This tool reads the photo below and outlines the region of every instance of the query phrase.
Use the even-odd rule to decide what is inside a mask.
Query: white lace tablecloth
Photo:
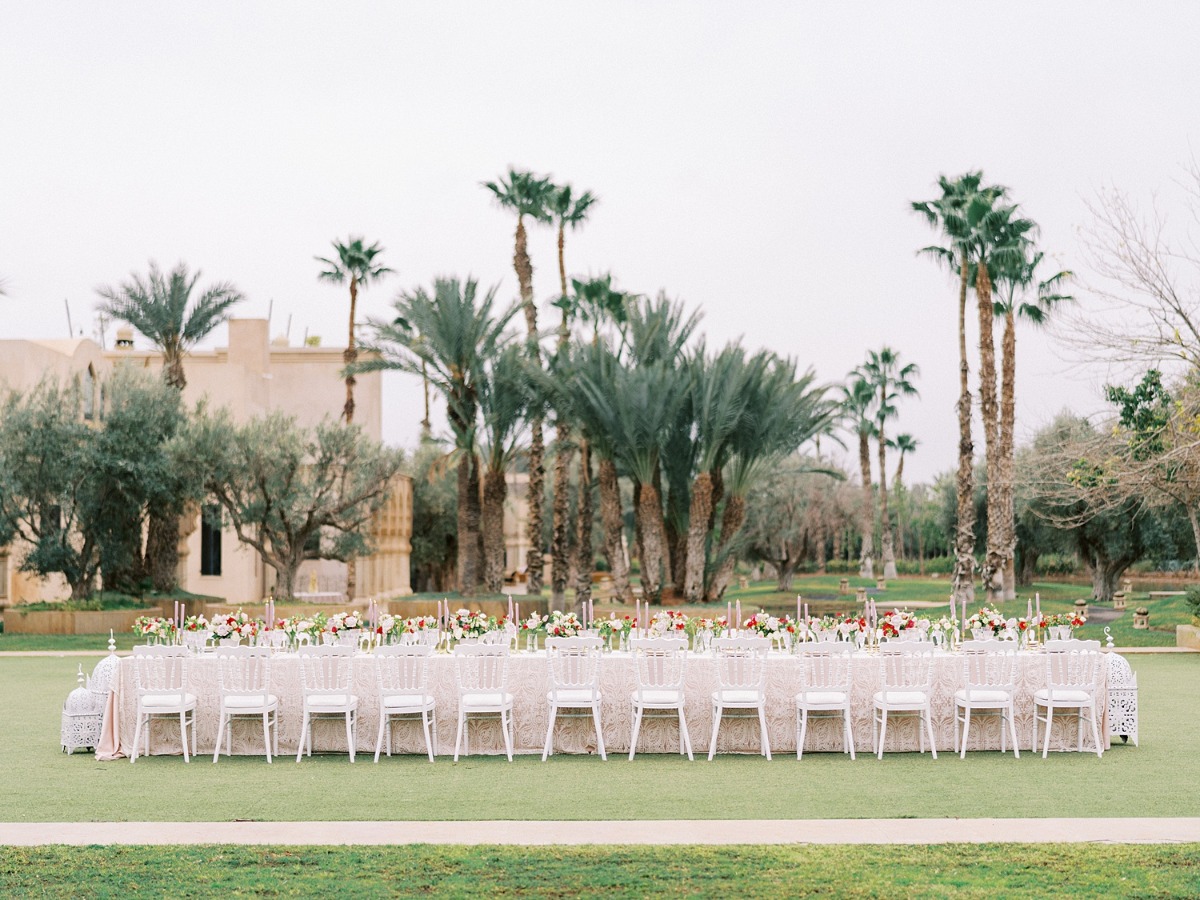
[[[548,721],[547,666],[544,653],[515,653],[510,659],[509,688],[514,695],[515,751],[541,753]],[[630,698],[636,683],[633,659],[625,653],[607,653],[602,664],[603,728],[608,753],[628,752],[632,720]],[[797,657],[773,653],[768,663],[767,716],[772,753],[795,752],[796,725]],[[715,661],[708,655],[691,655],[686,666],[687,720],[695,754],[707,754],[712,726],[711,695],[716,687]],[[296,752],[301,720],[300,663],[296,656],[281,653],[272,659],[272,690],[280,699],[280,753]],[[199,753],[212,753],[218,723],[219,701],[216,658],[202,655],[191,662],[189,690],[198,697],[197,720]],[[852,727],[858,752],[871,752],[872,697],[881,682],[878,656],[861,652],[853,657]],[[453,658],[445,653],[431,656],[429,686],[437,702],[438,754],[453,754],[457,714],[457,694]],[[950,752],[953,741],[953,693],[963,682],[963,658],[943,653],[935,658],[933,717],[938,750]],[[131,659],[123,659],[105,725],[118,749],[110,756],[127,755],[137,722]],[[1040,652],[1021,652],[1016,699],[1018,736],[1021,748],[1028,750],[1032,736],[1034,691],[1046,684],[1046,661]],[[358,750],[373,753],[378,729],[378,692],[373,658],[364,655],[355,659],[355,689],[359,699]],[[734,718],[727,710],[721,726],[717,752],[760,752],[757,718]],[[555,753],[595,753],[595,738],[591,718],[564,718],[561,712],[555,732]],[[678,728],[673,712],[668,719],[644,719],[638,753],[678,753]],[[805,751],[841,751],[841,721],[810,718]],[[491,754],[504,752],[498,719],[471,719],[470,752]],[[918,750],[915,718],[889,717],[887,752]],[[316,722],[313,751],[346,752],[345,723],[337,719]],[[1000,718],[973,715],[970,749],[1000,749]],[[156,720],[151,731],[151,753],[180,754],[178,722]],[[424,753],[419,719],[415,725],[403,720],[393,727],[393,753]],[[235,726],[233,753],[262,754],[261,722]],[[1075,749],[1075,719],[1056,719],[1051,747]],[[1102,717],[1107,704],[1103,687],[1096,700]]]

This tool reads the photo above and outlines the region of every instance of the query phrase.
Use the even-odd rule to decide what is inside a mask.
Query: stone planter
[[[856,592],[856,602],[860,604],[865,604],[867,597],[867,589],[863,587],[859,587]]]
[[[1127,595],[1124,591],[1114,592],[1113,605],[1114,610],[1122,610],[1126,609],[1126,599]]]
[[[1083,599],[1077,599],[1074,603],[1075,612],[1086,618],[1088,614],[1088,601]]]
[[[848,578],[842,578],[839,582],[839,594],[845,594],[850,593],[850,587]]]
[[[1134,613],[1133,628],[1140,630],[1145,630],[1149,628],[1149,610],[1145,607],[1138,607]]]
[[[882,577],[877,579],[876,584],[877,590],[883,591],[887,589],[886,580]]]

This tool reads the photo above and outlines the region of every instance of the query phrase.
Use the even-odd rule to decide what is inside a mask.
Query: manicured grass
[[[0,893],[10,896],[77,897],[84,889],[89,897],[335,896],[342,898],[387,896],[594,897],[692,896],[777,897],[838,896],[856,898],[907,897],[1019,898],[1123,896],[1194,897],[1200,876],[1200,844],[1170,846],[993,845],[709,847],[413,847],[331,848],[177,847],[6,848],[0,851]]]
[[[60,635],[18,634],[0,633],[0,651],[91,651],[103,653],[107,649],[108,634]],[[117,651],[129,651],[137,641],[131,631],[114,634]]]
[[[61,703],[73,685],[78,658],[0,658],[0,820],[15,821],[165,820],[224,821],[233,819],[284,820],[491,819],[498,814],[533,819],[948,817],[1163,816],[1200,815],[1200,785],[1188,766],[1189,755],[1200,743],[1200,655],[1129,656],[1140,682],[1141,748],[1116,742],[1102,759],[1090,754],[1055,753],[1045,760],[1033,754],[971,753],[965,761],[947,752],[936,761],[916,753],[888,754],[882,762],[864,752],[854,763],[841,754],[778,755],[772,762],[751,755],[721,755],[713,762],[641,753],[633,763],[615,755],[606,763],[594,756],[557,755],[544,765],[537,756],[464,758],[458,765],[441,756],[434,765],[417,756],[397,756],[374,765],[364,755],[352,766],[344,755],[315,756],[298,764],[285,756],[269,767],[261,757],[223,758],[216,767],[203,757],[189,765],[173,755],[103,763],[86,754],[64,755],[58,745]]]

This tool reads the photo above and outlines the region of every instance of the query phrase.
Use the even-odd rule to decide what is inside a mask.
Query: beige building
[[[270,341],[267,319],[236,319],[229,322],[227,347],[191,352],[184,362],[187,384],[184,395],[189,406],[205,398],[213,407],[226,407],[239,422],[276,410],[295,416],[301,425],[311,426],[340,414],[346,393],[341,376],[343,347],[292,347],[284,337]],[[158,374],[163,364],[158,351],[135,349],[128,329],[118,332],[117,348],[105,351],[88,339],[65,341],[0,341],[0,389],[27,389],[47,377],[62,381],[76,380],[84,395],[84,414],[103,405],[104,383],[116,366],[132,366]],[[206,503],[201,513],[181,530],[180,586],[191,592],[223,597],[234,603],[256,601],[270,592],[275,576],[252,548],[239,542],[232,530],[222,525],[217,507]],[[375,535],[376,553],[357,562],[357,596],[383,598],[411,593],[409,574],[412,526],[412,480],[402,475],[377,520]],[[65,586],[17,572],[18,561],[0,550],[0,605],[66,595]],[[382,404],[380,375],[372,372],[357,379],[355,421],[369,437],[380,440]],[[341,593],[346,589],[346,565],[335,561],[310,561],[303,564],[297,586],[300,592]]]

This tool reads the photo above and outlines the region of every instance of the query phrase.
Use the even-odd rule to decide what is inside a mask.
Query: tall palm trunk
[[[894,544],[888,506],[888,492],[886,474],[886,442],[883,422],[880,420],[877,434],[879,469],[881,476],[879,482],[879,487],[881,522],[881,541],[882,549],[883,577],[889,579],[897,578],[897,573],[894,552]]]
[[[745,498],[739,494],[732,494],[727,497],[722,516],[718,548],[718,554],[728,549],[744,524],[746,516],[746,507]],[[711,602],[721,599],[732,580],[736,563],[736,555],[730,552],[726,553],[712,579],[706,599]]]
[[[641,580],[644,598],[649,602],[660,602],[665,579],[666,559],[661,496],[653,482],[643,483],[636,512],[637,518],[641,525],[643,553],[641,572]]]
[[[1001,546],[1003,532],[1001,506],[993,492],[1000,479],[999,470],[998,409],[996,393],[996,374],[993,330],[994,312],[991,283],[986,264],[982,259],[977,266],[976,289],[980,334],[980,403],[985,441],[985,454],[987,485],[987,527],[986,552],[982,576],[988,602],[1000,600],[1003,557]]]
[[[350,304],[347,347],[343,355],[344,363],[348,367],[355,363],[358,357],[355,329],[358,283],[357,275],[352,274],[350,281]],[[353,422],[355,410],[354,389],[357,380],[352,374],[345,375],[346,397],[343,410],[344,422],[349,426]],[[346,560],[347,580],[347,598],[352,601],[356,595],[356,559],[352,556]]]
[[[689,513],[686,555],[686,569],[683,580],[683,597],[689,604],[703,601],[705,556],[705,547],[709,523],[714,505],[713,500],[713,486],[711,473],[703,470],[695,477],[692,487]]]
[[[973,447],[971,435],[971,400],[968,377],[969,373],[966,338],[966,304],[968,283],[969,257],[964,249],[960,272],[960,289],[958,318],[960,363],[960,395],[957,405],[959,424],[958,468],[956,478],[956,524],[954,545],[955,559],[953,578],[952,599],[958,604],[974,601],[974,560]]]
[[[601,519],[604,531],[604,547],[617,598],[625,604],[631,601],[630,575],[624,548],[623,536],[624,526],[618,477],[615,464],[612,459],[601,457],[598,466]]]
[[[481,525],[481,513],[478,459],[472,450],[462,452],[457,471],[458,582],[460,591],[467,596],[471,596],[479,585],[481,572],[480,559]]]
[[[998,437],[999,451],[997,478],[995,485],[998,510],[997,520],[1001,530],[999,546],[1002,556],[1002,598],[1007,601],[1016,599],[1015,553],[1017,541],[1015,523],[1014,478],[1015,370],[1015,315],[1010,303],[1005,318],[1005,328],[1002,340],[1002,386]]]
[[[504,472],[489,468],[484,476],[481,515],[483,546],[483,583],[485,592],[500,593],[503,587],[505,555],[505,540],[503,523],[507,484]]]
[[[579,503],[577,513],[577,537],[575,545],[575,597],[577,603],[581,604],[591,600],[591,579],[594,562],[592,547],[592,521],[594,511],[592,497],[592,477],[589,447],[585,439],[581,439],[579,445],[580,452]]]
[[[540,594],[543,586],[542,540],[544,493],[544,444],[542,415],[536,414],[530,422],[531,434],[529,453],[529,465],[527,538],[529,546],[527,557],[527,591],[532,594]],[[527,250],[527,236],[523,218],[518,216],[513,262],[519,285],[522,305],[526,321],[530,357],[540,366],[540,352],[537,341],[537,311],[534,303],[532,282],[533,268]]]
[[[859,430],[859,454],[862,489],[861,533],[862,539],[859,578],[874,578],[873,558],[874,500],[871,472],[869,438],[866,430]]]
[[[653,476],[653,485],[656,497],[656,503],[646,506],[652,516],[651,521],[659,536],[662,549],[660,560],[661,571],[660,578],[660,596],[663,588],[673,585],[672,557],[670,551],[675,544],[674,537],[674,530],[668,527],[663,504],[664,494],[661,462],[656,460]]]
[[[570,508],[569,497],[570,481],[569,477],[572,455],[570,422],[560,415],[556,423],[557,432],[556,439],[554,485],[554,499],[552,515],[552,588],[551,609],[565,609],[565,591],[568,580],[572,550],[569,517]],[[564,255],[565,227],[560,223],[557,236],[558,263],[560,278],[561,296],[565,297],[567,292]],[[569,317],[564,303],[558,336],[558,345],[560,354],[565,350],[569,339]]]

